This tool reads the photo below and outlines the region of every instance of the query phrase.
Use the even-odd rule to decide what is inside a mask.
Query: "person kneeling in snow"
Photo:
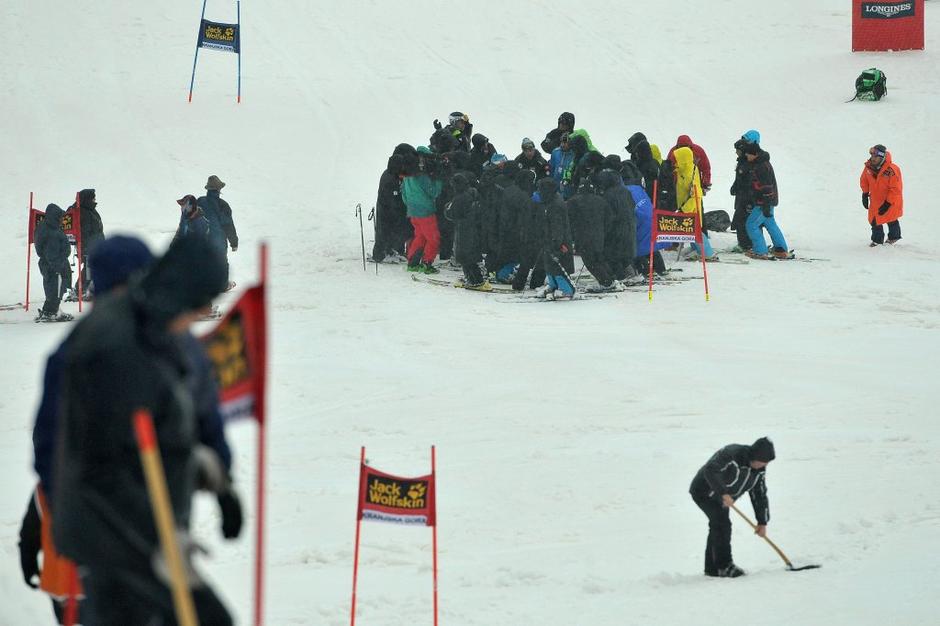
[[[770,439],[762,437],[750,445],[730,444],[717,451],[706,464],[699,469],[692,482],[689,490],[693,500],[709,518],[709,530],[706,547],[704,572],[706,576],[729,577],[739,577],[746,573],[732,561],[731,542],[731,521],[728,513],[735,500],[745,492],[749,493],[757,522],[756,535],[766,537],[766,526],[770,518],[765,477],[765,468],[775,457],[774,445]]]

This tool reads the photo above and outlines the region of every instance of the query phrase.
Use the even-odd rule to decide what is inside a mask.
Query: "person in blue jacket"
[[[622,163],[621,174],[624,185],[630,193],[635,203],[636,229],[636,256],[633,262],[634,267],[640,276],[649,276],[649,259],[650,239],[652,235],[652,226],[653,208],[652,201],[643,185],[643,177],[637,165],[632,161],[626,161]],[[653,269],[659,275],[665,274],[666,270],[664,260],[659,251],[668,247],[667,243],[656,243],[654,247],[653,260]]]
[[[560,140],[560,145],[552,150],[549,162],[549,171],[552,178],[562,190],[564,200],[572,195],[575,190],[570,188],[565,184],[570,178],[575,165],[575,153],[570,144],[570,138],[568,133],[562,133]]]

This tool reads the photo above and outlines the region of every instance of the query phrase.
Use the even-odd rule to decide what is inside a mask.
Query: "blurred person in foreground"
[[[137,409],[147,409],[153,418],[175,522],[194,603],[201,625],[231,625],[231,616],[208,585],[192,567],[192,554],[199,548],[188,535],[192,496],[199,485],[221,494],[230,489],[223,461],[215,451],[198,445],[199,427],[191,380],[198,372],[186,348],[191,323],[205,314],[213,299],[227,287],[227,264],[221,253],[200,237],[179,238],[143,275],[132,280],[125,291],[99,300],[65,342],[53,474],[54,543],[60,553],[78,563],[84,592],[87,625],[175,624],[173,599],[142,471],[131,417]],[[240,509],[236,529],[223,508],[223,535],[234,536],[240,528]]]

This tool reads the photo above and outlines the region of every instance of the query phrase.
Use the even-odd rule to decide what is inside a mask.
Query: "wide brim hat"
[[[215,175],[210,175],[205,186],[205,190],[221,190],[226,185]]]

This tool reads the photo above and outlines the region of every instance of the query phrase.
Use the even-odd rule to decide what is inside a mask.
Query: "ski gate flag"
[[[404,478],[384,473],[362,464],[360,476],[360,493],[358,511],[358,519],[372,520],[407,525],[418,525],[435,526],[434,493],[434,474],[415,478]]]
[[[76,266],[77,276],[81,277],[83,270],[83,251],[81,237],[79,201],[79,195],[77,192],[73,210],[67,209],[61,220],[62,231],[69,237],[71,243],[76,246]],[[30,192],[27,229],[26,282],[25,311],[29,311],[30,298],[31,252],[36,229],[45,218],[45,212],[33,207],[34,193]],[[83,281],[79,279],[76,284],[78,288],[78,310],[82,311],[83,300],[81,291]]]
[[[703,242],[703,236],[700,224],[701,211],[700,206],[701,199],[696,196],[696,201],[699,211],[692,213],[679,213],[670,211],[654,210],[652,217],[652,231],[650,239],[648,291],[648,298],[651,303],[653,297],[654,271],[653,256],[656,242],[670,242],[682,244],[689,243],[695,243],[699,245],[700,256],[703,269],[706,301],[709,301],[709,289]]]
[[[205,18],[206,5],[208,0],[204,0],[195,50],[188,101],[192,102],[196,68],[198,60],[198,55],[201,48],[235,53],[237,57],[237,97],[236,102],[240,104],[241,94],[241,36],[240,13],[240,1],[236,0],[236,24],[210,21]]]
[[[365,457],[365,447],[361,447],[359,487],[354,555],[350,626],[356,626],[357,589],[361,526],[362,520],[371,520],[410,526],[431,526],[432,533],[433,624],[438,625],[438,565],[436,505],[436,453],[433,445],[431,451],[431,474],[413,478],[407,478],[385,473],[368,466]]]
[[[263,616],[266,448],[266,403],[267,323],[266,319],[267,245],[261,244],[261,278],[259,284],[247,289],[234,305],[210,332],[200,338],[210,361],[219,392],[219,406],[221,414],[226,420],[252,416],[258,423],[256,504],[256,533],[254,585],[254,626],[261,626]]]
[[[264,395],[266,353],[264,288],[263,284],[248,289],[212,331],[201,338],[211,363],[219,392],[221,414],[226,420],[252,416],[259,422],[264,422],[264,409],[262,399]]]

